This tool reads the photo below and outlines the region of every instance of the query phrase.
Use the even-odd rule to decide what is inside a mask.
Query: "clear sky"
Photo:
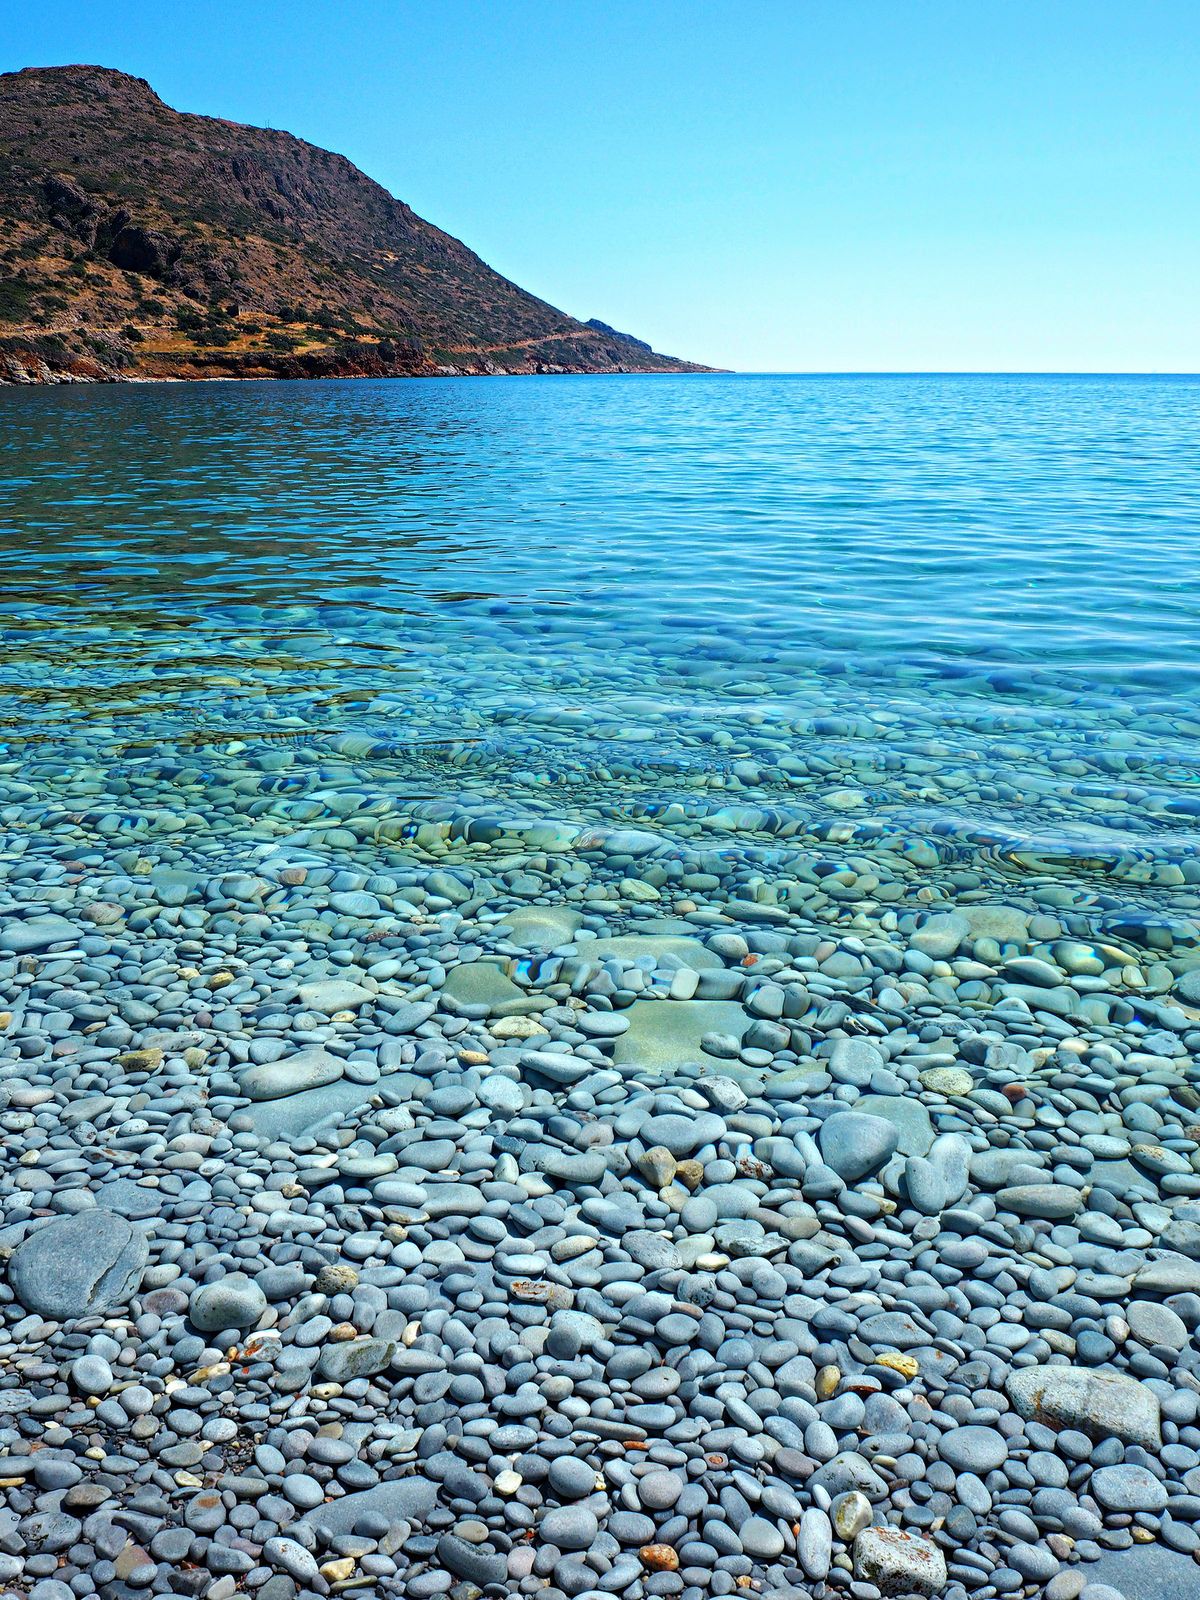
[[[1191,0],[360,0],[39,0],[9,8],[0,38],[0,68],[90,61],[142,75],[176,108],[280,127],[345,154],[426,217],[464,239],[500,271],[578,317],[598,316],[673,353],[744,370],[1200,370],[1200,4]]]

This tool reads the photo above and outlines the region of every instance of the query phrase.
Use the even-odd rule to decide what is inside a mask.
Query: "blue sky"
[[[1200,370],[1200,117],[1200,7],[1192,0],[775,0],[419,0],[220,0],[45,0],[10,11],[0,41],[0,68],[93,61],[144,76],[175,107],[283,128],[348,156],[432,221],[458,235],[506,275],[580,317],[598,316],[671,352],[745,370]]]

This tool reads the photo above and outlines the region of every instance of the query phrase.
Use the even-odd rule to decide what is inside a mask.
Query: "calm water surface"
[[[0,517],[5,557],[0,635],[0,779],[10,846],[18,832],[233,864],[285,837],[331,859],[363,859],[380,840],[433,854],[517,844],[556,856],[585,854],[617,829],[630,857],[743,862],[742,893],[829,903],[829,916],[878,917],[889,903],[983,893],[1069,907],[1097,928],[1170,925],[1187,940],[1198,902],[1200,825],[1200,460],[1195,449],[1200,380],[1101,378],[720,378],[455,380],[0,391]]]

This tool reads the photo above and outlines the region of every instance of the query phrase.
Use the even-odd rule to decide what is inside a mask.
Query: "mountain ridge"
[[[713,370],[666,356],[597,319],[582,323],[501,276],[463,243],[427,221],[344,158],[285,132],[174,110],[143,80],[110,68],[83,65],[23,69],[0,78],[0,382],[54,382],[201,378],[369,376],[552,372],[682,372]]]

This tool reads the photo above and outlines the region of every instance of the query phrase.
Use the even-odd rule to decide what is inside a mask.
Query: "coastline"
[[[41,357],[26,358],[0,354],[0,387],[11,388],[95,385],[176,384],[219,382],[301,381],[343,379],[562,376],[650,376],[710,374],[727,370],[686,363],[650,367],[616,366],[601,368],[572,364],[541,364],[509,369],[491,363],[485,366],[462,367],[439,365],[423,369],[397,369],[382,363],[332,363],[307,370],[302,362],[282,363],[279,370],[242,372],[235,370],[173,374],[124,372],[97,362],[75,361],[63,367],[53,367]]]

